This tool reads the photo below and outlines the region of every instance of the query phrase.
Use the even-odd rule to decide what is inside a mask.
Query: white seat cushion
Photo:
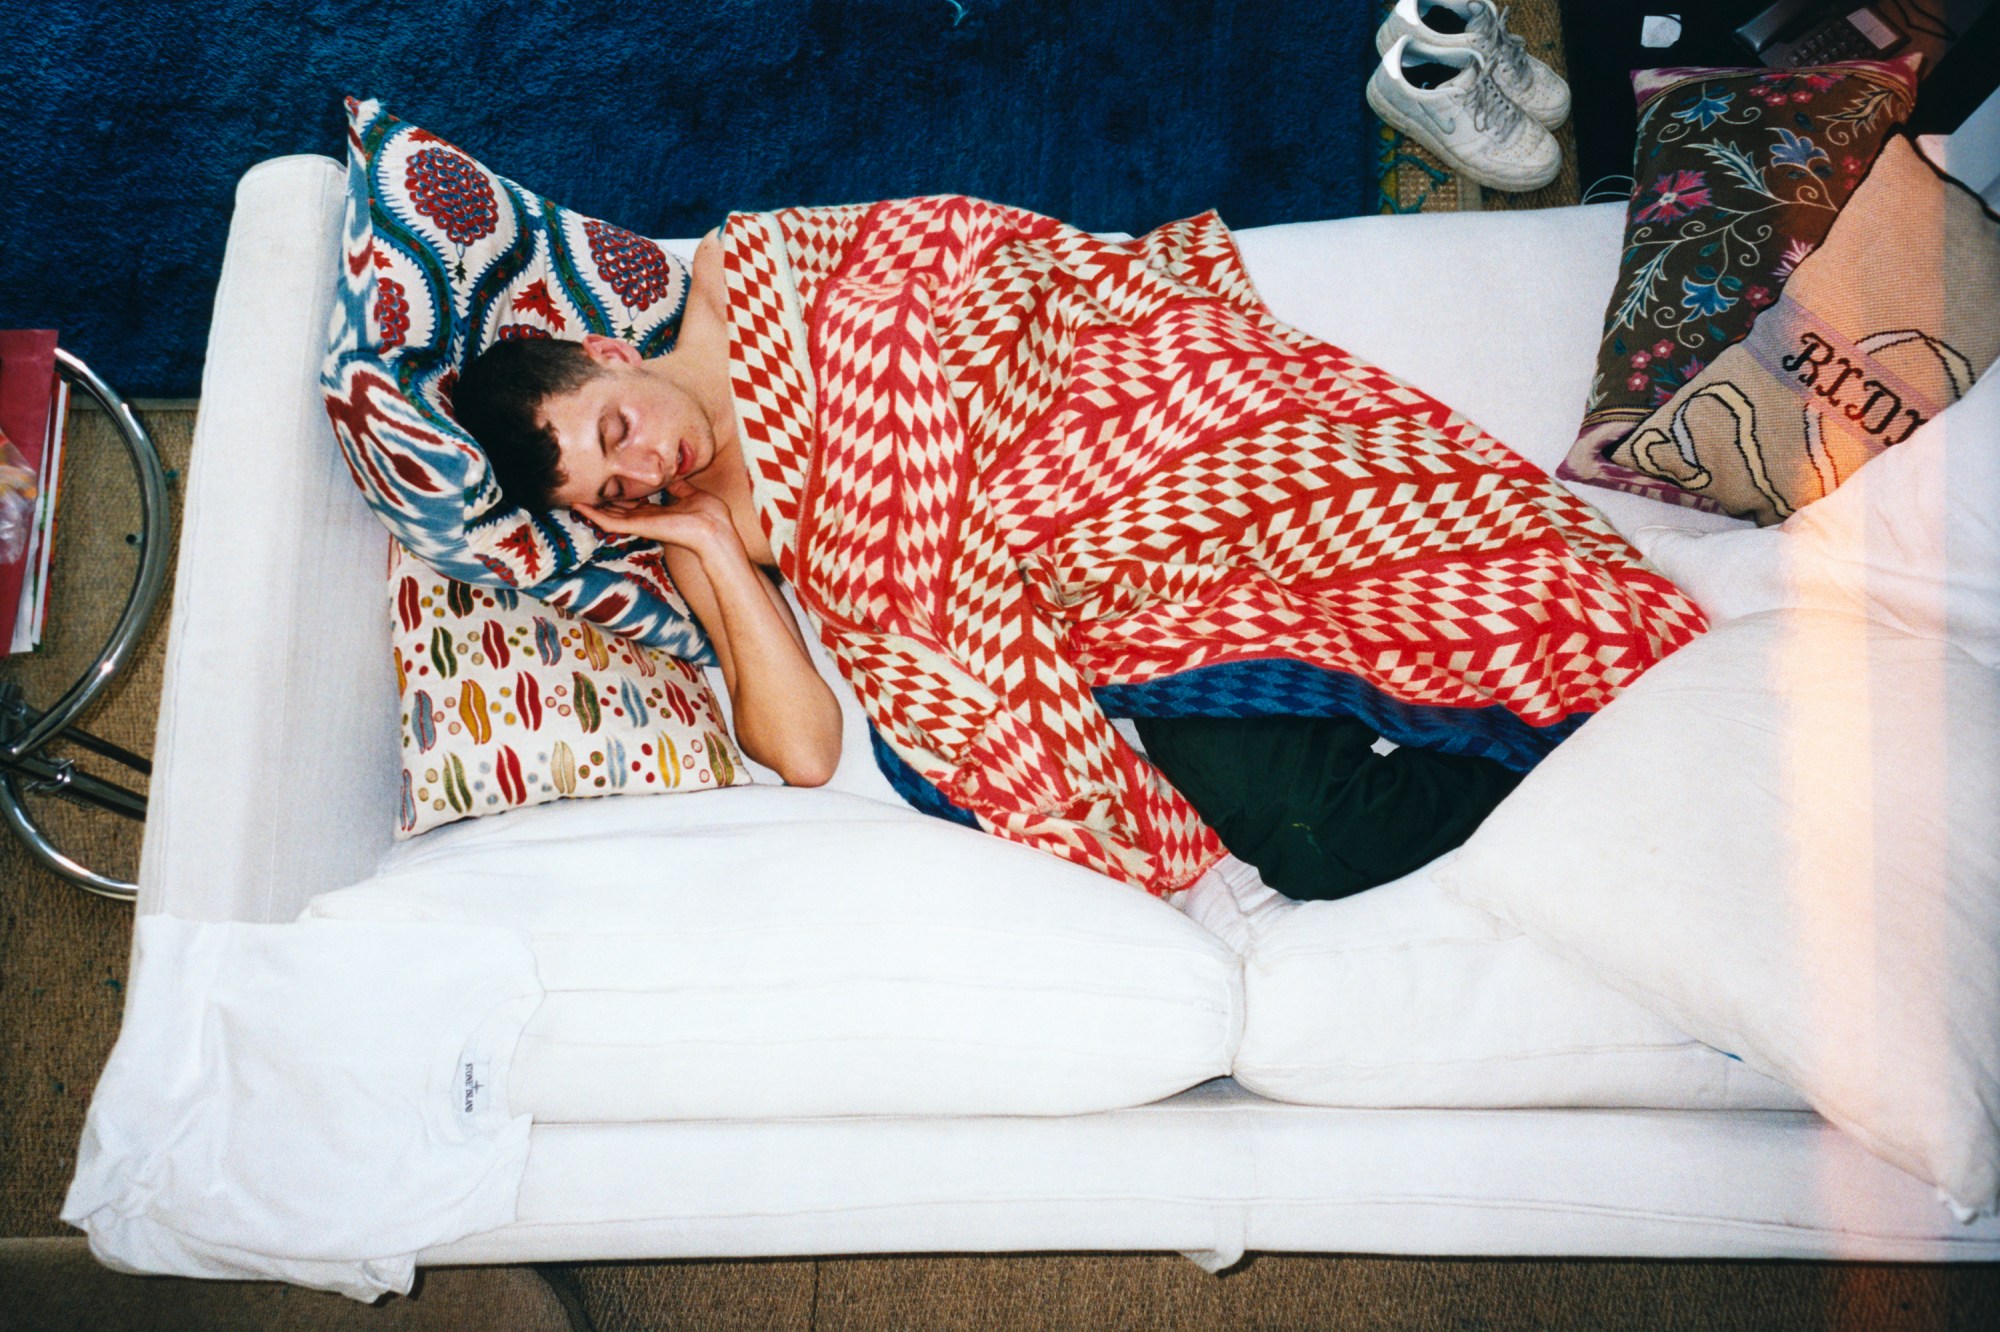
[[[1192,889],[1188,913],[1233,942],[1245,956],[1245,1028],[1233,1075],[1240,1084],[1273,1099],[1325,1106],[1498,1108],[1583,1106],[1706,1109],[1806,1109],[1797,1092],[1688,1036],[1652,1012],[1494,918],[1447,895],[1435,880],[1439,861],[1393,883],[1338,901],[1293,902],[1261,884],[1250,866],[1232,860]]]
[[[528,935],[548,997],[525,1032],[510,1082],[511,1105],[543,1122],[893,1114],[1072,1114],[1142,1104],[1228,1072],[1240,1032],[1240,966],[1228,947],[1165,903],[1064,861],[910,811],[836,792],[750,787],[663,799],[555,803],[443,828],[395,849],[375,879],[312,901],[308,916],[464,920],[510,926]]]

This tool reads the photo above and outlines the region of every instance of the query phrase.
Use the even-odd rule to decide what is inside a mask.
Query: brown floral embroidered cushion
[[[1908,438],[1919,426],[1961,398],[2000,353],[2000,224],[1969,190],[1935,173],[1903,137],[1892,138],[1818,250],[1805,260],[1745,339],[1727,350],[1612,449],[1611,463],[1686,490],[1728,512],[1770,525],[1829,493],[1868,460]]]
[[[1822,240],[1889,134],[1910,112],[1915,92],[1915,57],[1885,62],[1851,62],[1804,69],[1754,70],[1675,68],[1634,72],[1639,107],[1638,139],[1622,259],[1579,436],[1557,475],[1712,510],[1713,501],[1608,461],[1605,452],[1746,332],[1759,311],[1773,304],[1786,278]]]

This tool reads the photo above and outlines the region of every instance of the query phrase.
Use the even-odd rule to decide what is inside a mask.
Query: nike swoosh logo
[[[1428,121],[1442,134],[1448,136],[1455,131],[1455,118],[1442,115],[1429,104],[1424,102],[1416,102],[1417,107]]]

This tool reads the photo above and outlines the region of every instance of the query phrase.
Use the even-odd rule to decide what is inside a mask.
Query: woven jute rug
[[[84,892],[44,868],[10,832],[0,831],[0,1236],[45,1236],[65,1233],[56,1216],[68,1178],[87,1100],[118,1029],[130,943],[131,908]],[[138,565],[139,491],[129,462],[108,417],[93,409],[71,410],[44,642],[33,654],[0,660],[0,678],[19,682],[32,706],[48,708],[97,660],[127,602]],[[170,591],[161,600],[135,655],[78,723],[83,729],[142,755],[150,754],[159,704]],[[29,808],[61,850],[98,872],[130,881],[137,873],[142,825],[113,815],[46,797],[29,796]],[[174,549],[178,533],[178,478],[186,466],[194,413],[185,410],[141,413],[170,473],[169,529],[158,537]],[[55,752],[85,769],[143,792],[146,781],[71,746]]]

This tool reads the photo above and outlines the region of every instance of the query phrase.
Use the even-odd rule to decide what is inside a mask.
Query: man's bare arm
[[[777,771],[789,785],[816,786],[831,780],[841,749],[841,719],[837,700],[811,664],[802,634],[780,592],[747,555],[721,500],[683,484],[676,484],[671,505],[634,505],[619,511],[580,506],[578,511],[607,530],[651,538],[664,544],[670,574],[713,644],[730,698],[737,740],[750,757]]]

